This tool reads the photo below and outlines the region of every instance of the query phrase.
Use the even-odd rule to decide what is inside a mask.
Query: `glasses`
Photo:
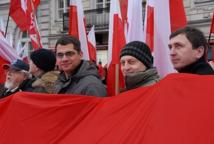
[[[62,52],[56,53],[57,58],[58,58],[62,59],[64,56],[68,58],[69,58],[76,54],[76,53],[72,51],[67,51],[69,52],[61,53]]]

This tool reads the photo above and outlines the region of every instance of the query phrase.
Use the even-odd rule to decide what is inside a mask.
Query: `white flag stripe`
[[[169,37],[169,36],[171,32],[170,17],[169,0],[166,0],[162,1],[155,1],[154,6],[154,48],[154,64],[157,68],[160,75],[163,77],[170,73],[175,72],[175,71],[172,64],[170,60],[170,52],[168,47]]]
[[[2,17],[0,17],[0,32],[4,32],[2,33],[5,34],[5,30],[6,28],[4,24],[4,21]]]
[[[84,20],[84,15],[83,11],[82,2],[81,0],[71,0],[70,2],[71,6],[76,6],[77,8],[77,13],[78,25],[79,39],[81,43],[81,47],[83,54],[83,59],[88,60],[89,60],[89,56],[88,47],[87,38],[85,25]]]
[[[88,34],[88,40],[96,49],[96,44],[95,35],[94,24]]]
[[[113,35],[112,37],[113,33],[114,17],[115,14],[118,14],[119,18],[121,18],[122,19],[119,2],[119,0],[111,0],[110,4],[110,8],[109,21],[110,19],[109,24],[109,32],[108,47],[108,67],[112,60],[112,55],[113,39],[112,41]]]
[[[129,42],[139,40],[137,41],[141,41],[145,40],[143,38],[143,25],[142,8],[142,2],[138,0],[128,0],[128,31],[126,39],[127,43]]]
[[[27,0],[21,0],[21,7],[26,14],[27,8]]]
[[[14,61],[16,59],[20,58],[17,54],[15,50],[15,49],[12,48],[8,42],[0,32],[0,56],[4,59],[10,62]]]

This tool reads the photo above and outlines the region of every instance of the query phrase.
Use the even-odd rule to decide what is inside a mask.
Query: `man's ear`
[[[83,56],[83,52],[81,51],[80,50],[79,54],[82,58]]]
[[[196,50],[195,48],[196,52],[196,56],[198,59],[202,57],[204,55],[205,51],[205,50],[204,46],[202,46],[198,47]]]

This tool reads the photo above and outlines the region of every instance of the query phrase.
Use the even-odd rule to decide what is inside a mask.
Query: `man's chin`
[[[7,89],[13,89],[13,87],[14,87],[12,82],[5,82],[4,87]]]

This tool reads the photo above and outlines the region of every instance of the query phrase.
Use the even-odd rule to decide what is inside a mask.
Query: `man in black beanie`
[[[142,86],[148,86],[153,84],[159,81],[161,79],[160,78],[157,71],[155,67],[153,67],[153,58],[150,49],[145,43],[138,41],[134,41],[125,45],[125,46],[121,51],[120,56],[120,60],[121,68],[125,81],[126,90],[128,90]]]
[[[34,80],[32,84],[33,90],[31,91],[35,92],[52,93],[54,93],[54,84],[58,77],[58,72],[54,71],[56,62],[56,59],[54,54],[51,50],[45,49],[39,49],[34,51],[33,51],[30,56],[30,68],[29,72],[35,77],[35,82]]]

